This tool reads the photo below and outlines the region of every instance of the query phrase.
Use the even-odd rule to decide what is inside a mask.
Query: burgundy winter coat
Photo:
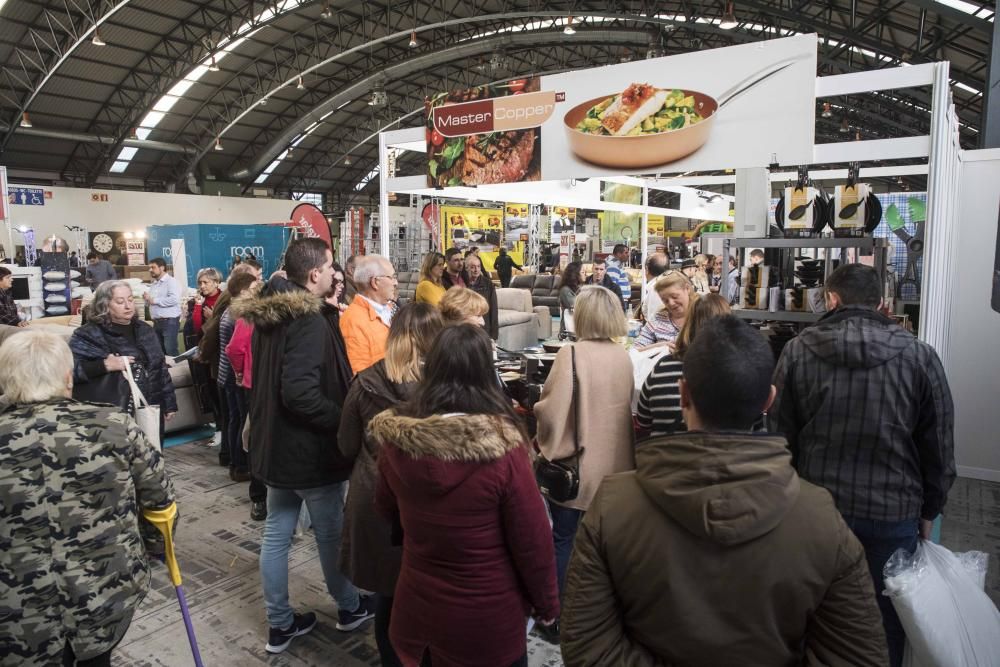
[[[370,433],[383,444],[376,494],[376,508],[389,519],[400,521],[403,534],[403,562],[395,593],[390,632],[392,644],[405,667],[418,665],[425,650],[431,655],[434,667],[497,667],[511,664],[526,653],[526,619],[532,613],[543,619],[557,618],[559,611],[552,538],[541,496],[535,484],[529,454],[516,428],[508,421],[483,415],[434,416],[422,419],[398,416],[391,409],[375,417],[369,424]]]

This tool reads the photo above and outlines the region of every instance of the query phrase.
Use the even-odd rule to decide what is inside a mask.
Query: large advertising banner
[[[630,174],[669,173],[807,163],[813,159],[817,38],[814,34],[753,43],[509,82],[505,88],[483,87],[464,92],[437,95],[428,105],[427,128],[429,186],[443,187]]]
[[[452,247],[465,251],[473,247],[479,248],[484,270],[491,271],[499,249],[504,243],[504,231],[503,224],[504,210],[453,206],[440,206],[440,233],[442,252]],[[524,243],[519,241],[512,246],[506,246],[515,262],[522,265]]]
[[[436,95],[426,103],[427,125],[428,187],[468,186],[540,180],[540,135],[537,128],[547,115],[554,111],[555,95],[539,91],[539,78],[529,78]]]

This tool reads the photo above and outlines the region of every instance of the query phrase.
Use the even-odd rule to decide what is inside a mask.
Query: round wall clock
[[[109,253],[114,247],[113,239],[108,234],[100,233],[93,238],[92,243],[94,250],[100,253]]]

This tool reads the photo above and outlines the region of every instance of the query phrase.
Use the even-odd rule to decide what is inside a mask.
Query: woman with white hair
[[[169,420],[178,410],[173,384],[169,375],[163,350],[152,326],[142,321],[136,314],[131,287],[124,281],[105,281],[96,290],[94,300],[86,312],[87,323],[75,330],[69,343],[75,362],[74,376],[76,383],[73,396],[79,400],[108,403],[134,413],[130,388],[124,374],[126,357],[129,360],[135,380],[149,404],[160,406],[163,417]]]
[[[75,361],[69,347],[58,335],[29,329],[9,337],[0,348],[0,537],[0,650],[4,664],[110,666],[110,652],[126,633],[136,608],[148,590],[150,574],[147,552],[162,553],[163,545],[151,525],[140,531],[141,509],[162,509],[174,502],[174,494],[161,457],[130,416],[111,406],[79,403],[71,399]]]

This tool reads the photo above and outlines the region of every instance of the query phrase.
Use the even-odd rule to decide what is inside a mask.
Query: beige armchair
[[[537,345],[539,340],[550,337],[551,333],[551,317],[546,306],[533,307],[530,293],[522,289],[510,288],[497,288],[497,296],[499,328],[498,345],[506,350],[518,350]]]

